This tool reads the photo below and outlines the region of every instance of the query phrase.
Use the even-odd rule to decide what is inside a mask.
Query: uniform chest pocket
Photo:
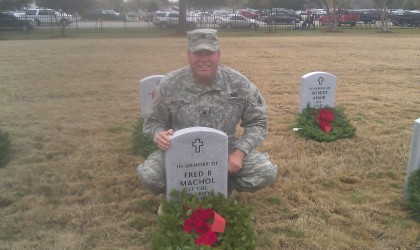
[[[172,100],[168,100],[168,107],[172,116],[176,115],[177,114],[184,113],[188,112],[189,107],[191,104],[191,102],[189,100],[185,99],[170,99]]]
[[[220,104],[221,108],[220,112],[222,113],[226,120],[231,120],[237,122],[241,117],[243,109],[244,104],[244,100],[238,97],[234,98],[228,97],[224,99],[224,101]]]
[[[244,104],[244,99],[239,97],[233,97],[235,98],[230,97],[226,97],[228,98],[225,98],[224,102],[223,102],[225,107],[228,108],[238,109],[242,109],[242,108]]]
[[[197,112],[194,112],[196,104],[190,100],[186,99],[172,99],[168,101],[168,108],[169,108],[173,123],[174,123],[173,126],[182,126],[180,127],[196,126],[196,122],[199,117]]]

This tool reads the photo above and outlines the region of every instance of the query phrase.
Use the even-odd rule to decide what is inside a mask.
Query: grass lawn
[[[259,150],[269,152],[272,161],[279,166],[279,176],[274,186],[254,193],[233,193],[237,201],[254,207],[254,226],[258,233],[257,249],[414,249],[420,246],[420,224],[410,219],[402,197],[414,120],[420,117],[420,30],[399,30],[385,34],[372,30],[357,31],[347,30],[340,33],[301,31],[292,32],[235,34],[220,32],[221,62],[241,72],[257,85],[267,102],[269,117],[269,136]],[[154,74],[162,74],[186,64],[186,38],[169,34],[159,37],[143,37],[135,35],[75,35],[62,38],[24,39],[7,38],[0,42],[0,129],[12,137],[12,157],[8,165],[0,170],[0,249],[149,249],[152,235],[157,226],[156,212],[160,199],[147,191],[138,182],[135,169],[144,159],[131,153],[131,130],[139,117],[140,109],[139,79]],[[299,105],[300,76],[313,71],[325,71],[337,76],[336,104],[344,107],[346,115],[357,129],[355,138],[326,143],[305,140],[292,131]]]

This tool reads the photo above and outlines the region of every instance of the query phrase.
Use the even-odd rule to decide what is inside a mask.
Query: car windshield
[[[35,15],[37,11],[35,10],[26,10],[25,13],[27,15]]]

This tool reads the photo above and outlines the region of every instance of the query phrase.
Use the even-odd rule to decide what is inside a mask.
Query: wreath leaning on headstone
[[[415,220],[419,222],[420,222],[420,169],[418,169],[411,173],[411,174],[408,180],[407,192],[408,194],[408,202],[407,202],[410,212],[411,217]]]
[[[328,142],[344,138],[350,138],[354,136],[356,129],[350,122],[344,113],[344,108],[339,106],[333,107],[315,108],[308,106],[301,112],[297,114],[297,122],[296,126],[299,134],[305,138],[321,142]]]
[[[132,135],[132,150],[134,154],[144,156],[142,157],[146,158],[153,152],[157,150],[158,150],[158,148],[153,141],[153,139],[149,136],[148,135],[143,133],[143,125],[144,121],[143,118],[139,118],[136,122],[133,127],[131,137]]]
[[[226,198],[221,194],[216,194],[212,192],[208,195],[199,199],[197,194],[189,194],[186,190],[180,191],[175,190],[170,193],[174,199],[168,202],[164,199],[162,200],[163,210],[163,214],[158,217],[158,230],[154,234],[152,241],[152,249],[160,250],[173,249],[189,249],[193,250],[208,249],[245,249],[250,250],[255,249],[256,243],[256,233],[252,227],[252,209],[237,202],[232,198]],[[219,221],[224,221],[223,226]]]

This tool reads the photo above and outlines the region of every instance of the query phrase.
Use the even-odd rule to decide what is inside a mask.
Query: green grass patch
[[[312,216],[320,218],[325,221],[326,221],[330,218],[330,214],[327,213],[319,209],[311,209],[310,211]]]
[[[61,37],[61,34],[57,27],[50,27],[36,28],[30,31],[24,31],[14,30],[9,32],[5,32],[1,34],[0,38],[4,40],[31,40],[54,39],[60,38],[63,39],[93,39],[102,38],[106,39],[129,38],[156,38],[181,37],[186,35],[177,34],[176,28],[166,29],[162,29],[151,24],[140,27],[129,27],[130,25],[124,26],[124,23],[121,23],[117,26],[111,26],[105,22],[102,25],[99,23],[90,27],[76,27],[75,23],[65,29],[65,35]],[[288,27],[276,27],[270,31],[268,27],[264,27],[256,30],[238,29],[233,29],[229,30],[220,28],[216,26],[219,32],[219,37],[247,37],[300,36],[329,36],[332,34],[335,36],[372,36],[385,37],[416,36],[420,34],[420,29],[416,28],[394,28],[388,33],[381,33],[379,28],[352,28],[342,27],[338,33],[328,32],[327,27],[318,27],[314,30],[302,30],[296,29],[292,26]]]
[[[364,191],[362,190],[358,190],[350,194],[347,198],[348,201],[353,204],[361,204],[365,203],[368,199],[369,197],[367,193]]]
[[[397,180],[398,178],[397,174],[393,171],[380,171],[378,172],[371,172],[367,173],[367,178],[376,180],[380,179],[384,179],[385,178],[393,180]]]
[[[11,139],[9,133],[5,132],[2,132],[0,129],[0,168],[6,166],[11,156],[10,148],[11,146]]]
[[[293,230],[288,228],[276,227],[275,227],[272,229],[271,230],[273,233],[285,235],[287,237],[293,238],[297,238],[301,239],[305,236],[304,232],[300,231]]]
[[[128,223],[130,227],[134,228],[140,231],[152,225],[155,225],[156,223],[156,221],[154,217],[145,218],[141,216],[142,217],[136,217],[136,218],[132,220]]]
[[[135,206],[137,211],[140,213],[149,212],[149,213],[153,213],[157,210],[158,206],[158,204],[159,203],[148,200],[139,200],[134,202],[134,206]]]
[[[265,200],[268,204],[275,205],[281,205],[282,203],[282,199],[280,197],[270,196],[268,197],[266,197]]]
[[[126,132],[131,131],[129,130],[131,129],[126,126],[115,126],[117,127],[112,127],[107,130],[112,133]]]

